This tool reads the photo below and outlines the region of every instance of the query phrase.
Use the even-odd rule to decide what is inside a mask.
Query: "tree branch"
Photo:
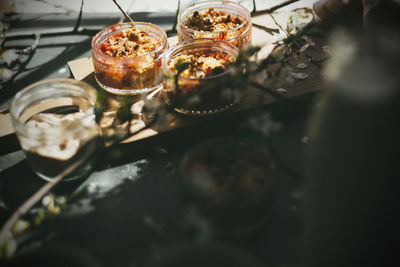
[[[262,30],[272,35],[275,33],[279,33],[279,29],[275,29],[264,26],[253,22],[252,24],[253,26]]]
[[[134,26],[135,24],[135,22],[133,20],[122,8],[116,1],[117,0],[113,0],[113,1],[118,8],[124,15],[129,21],[130,19],[130,21]]]
[[[178,5],[175,16],[174,21],[174,22],[173,26],[171,30],[168,31],[170,32],[175,32],[176,30],[177,23],[178,19],[179,11],[180,13],[180,8],[181,0],[178,0]]]
[[[81,24],[82,18],[83,8],[84,4],[84,0],[81,0],[81,4],[79,13],[75,26],[73,30],[73,32],[77,32]]]
[[[35,38],[37,34],[41,34],[39,35],[43,38],[50,37],[55,37],[71,35],[83,35],[92,36],[104,28],[95,29],[91,29],[81,28],[74,32],[73,30],[56,31],[52,32],[47,32],[30,34],[23,34],[7,35],[6,39],[7,41],[14,40],[18,40],[30,38]]]
[[[40,38],[40,34],[33,34],[35,35],[35,39],[31,46],[29,46],[23,49],[19,50],[17,50],[17,53],[20,54],[29,54],[33,52],[37,47],[39,43]]]
[[[53,180],[49,182],[44,185],[34,194],[21,205],[12,215],[6,222],[3,226],[0,232],[0,247],[4,245],[9,239],[13,235],[10,235],[15,224],[19,219],[23,215],[27,212],[39,201],[56,185],[66,176],[71,173],[84,163],[89,157],[89,154],[86,150],[86,155],[79,160],[72,164],[56,176],[55,176]]]
[[[252,0],[253,6],[253,11],[252,9],[251,13],[255,13],[257,11],[256,4],[256,0]]]
[[[251,16],[253,17],[268,14],[270,14],[279,9],[291,4],[300,1],[298,0],[289,0],[282,3],[272,7],[268,9],[258,11],[254,8],[252,12],[251,11]]]

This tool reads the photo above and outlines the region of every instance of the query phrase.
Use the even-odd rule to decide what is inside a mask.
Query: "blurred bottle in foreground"
[[[398,8],[398,1],[364,1],[364,12],[364,20],[367,27],[363,32],[347,34],[343,30],[332,35],[333,57],[324,69],[326,91],[311,118],[309,130],[309,143],[306,159],[307,193],[306,202],[303,265],[308,267],[321,266],[400,266],[400,173],[399,169],[400,133],[399,121],[400,111],[400,76],[398,65],[400,61],[400,47],[399,30],[396,25],[378,20],[390,4]],[[391,17],[396,10],[392,9],[388,14],[387,21],[396,21],[399,17]]]

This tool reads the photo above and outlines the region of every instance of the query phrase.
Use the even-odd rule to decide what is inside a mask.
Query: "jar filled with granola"
[[[241,49],[251,44],[252,29],[252,25],[250,13],[245,7],[238,3],[231,1],[220,1],[212,0],[210,1],[202,1],[189,5],[182,10],[178,17],[177,30],[179,41],[195,38],[214,38],[227,41]]]
[[[99,131],[95,118],[94,110],[96,98],[96,90],[84,82],[68,79],[53,79],[34,83],[17,93],[11,104],[10,113],[17,137],[29,163],[38,176],[46,180],[51,180],[75,163],[77,168],[62,179],[69,180],[81,177],[91,170],[93,162],[93,155],[97,148]]]
[[[230,76],[230,70],[228,66],[233,63],[238,55],[238,49],[229,42],[206,38],[200,38],[198,39],[192,39],[181,42],[169,49],[163,59],[162,66],[165,78],[163,82],[163,90],[167,103],[173,106],[176,111],[183,114],[192,115],[206,115],[219,112],[231,107],[239,100],[240,96],[235,89],[224,86],[224,82],[228,80]]]
[[[165,51],[168,47],[167,34],[158,26],[153,24],[142,22],[135,22],[135,24],[129,23],[121,23],[110,26],[100,32],[93,37],[92,44],[92,57],[95,73],[95,77],[98,83],[102,88],[111,93],[120,95],[139,94],[148,92],[161,87],[161,59]]]

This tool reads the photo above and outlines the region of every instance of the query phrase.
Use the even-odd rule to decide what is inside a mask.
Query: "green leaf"
[[[13,233],[13,235],[17,235],[22,232],[29,228],[30,227],[30,223],[27,221],[21,219],[19,220],[18,220],[14,226],[12,231]]]
[[[261,47],[257,46],[251,46],[246,49],[246,54],[249,56],[251,56],[255,54],[260,51]]]
[[[175,65],[175,69],[176,69],[178,75],[184,71],[190,66],[190,62],[186,62],[183,60],[178,60]]]
[[[132,103],[133,105],[133,100],[132,96],[123,96],[123,97],[121,100],[121,107],[118,109],[117,114],[117,119],[122,122],[124,122],[128,120],[132,117],[131,109]]]
[[[105,112],[108,108],[109,110],[109,104],[107,94],[104,90],[97,90],[97,96],[95,106],[95,119],[98,124],[103,116],[104,110]]]
[[[38,210],[37,214],[33,220],[34,225],[36,226],[40,225],[42,221],[43,221],[45,217],[45,213],[43,208],[42,208],[38,209]]]

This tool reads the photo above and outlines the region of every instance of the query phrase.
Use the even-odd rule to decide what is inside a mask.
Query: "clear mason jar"
[[[96,98],[96,90],[84,82],[68,79],[52,79],[35,83],[18,92],[12,101],[10,113],[17,137],[29,163],[38,176],[49,181],[73,164],[81,160],[85,162],[63,179],[70,180],[78,178],[88,173],[91,169],[94,161],[93,156],[97,146],[99,130],[95,118],[94,110]]]
[[[179,41],[181,41],[193,38],[213,38],[228,41],[240,49],[241,49],[251,44],[252,32],[252,25],[250,12],[245,7],[238,3],[231,1],[206,0],[208,1],[200,1],[183,8],[178,17],[177,26],[177,32]],[[236,17],[241,19],[241,23],[234,28],[224,31],[202,31],[193,29],[185,25],[189,18],[196,12],[200,14],[207,12],[210,8],[216,11],[222,11],[231,16]]]
[[[192,39],[181,42],[173,46],[168,50],[163,58],[162,67],[164,75],[163,86],[163,91],[167,104],[171,104],[177,112],[187,115],[207,115],[220,112],[231,107],[240,99],[240,95],[237,90],[232,90],[232,88],[225,88],[216,85],[223,83],[223,81],[229,78],[229,69],[226,69],[224,72],[202,78],[187,77],[180,74],[178,81],[178,89],[175,82],[176,73],[169,68],[169,63],[183,54],[197,54],[214,55],[218,53],[222,53],[230,57],[233,61],[238,55],[238,49],[233,45],[225,41],[206,38],[200,38],[198,39]]]
[[[153,24],[142,22],[135,22],[135,26],[130,23],[121,23],[109,26],[95,35],[92,40],[92,57],[95,73],[95,77],[98,83],[102,88],[111,93],[121,95],[141,94],[160,88],[161,84],[161,59],[165,51],[169,47],[166,32],[158,26]],[[156,49],[140,56],[126,58],[114,57],[105,54],[100,50],[101,45],[106,43],[109,37],[117,35],[126,30],[133,27],[148,32],[150,38],[160,42]]]

